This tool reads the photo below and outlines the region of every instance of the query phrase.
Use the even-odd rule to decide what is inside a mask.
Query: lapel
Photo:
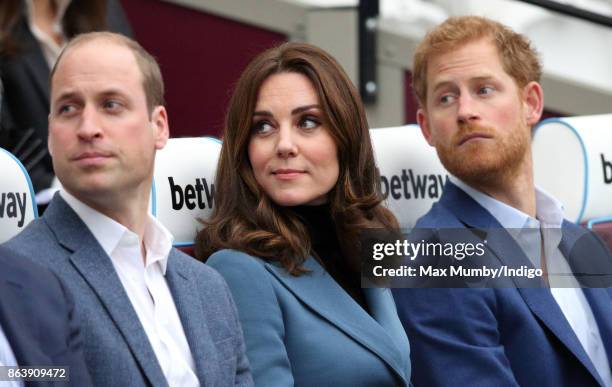
[[[612,367],[612,319],[609,318],[612,314],[612,290],[608,289],[594,288],[583,288],[583,291],[588,301],[591,308],[599,329],[601,338],[608,356],[608,360]]]
[[[62,199],[60,195],[56,194],[43,216],[60,244],[68,251],[70,261],[77,271],[88,284],[99,299],[101,304],[116,325],[146,377],[152,385],[167,385],[166,380],[145,332],[112,264],[110,259],[86,226],[68,204]]]
[[[364,289],[365,296],[372,313],[372,317],[346,293],[319,264],[312,256],[305,261],[304,267],[311,271],[298,277],[291,276],[282,268],[270,263],[265,263],[265,267],[297,298],[306,304],[316,313],[380,358],[408,385],[405,373],[406,365],[410,361],[398,347],[409,345],[396,316],[391,315],[395,312],[392,296],[388,289]]]
[[[612,321],[609,317],[612,313],[612,290],[610,290],[610,254],[605,247],[597,248],[598,242],[592,233],[580,226],[564,221],[562,238],[559,248],[568,261],[573,272],[584,274],[580,281],[582,286],[582,290],[587,300],[596,321],[604,347],[608,356],[609,361],[612,360]]]
[[[32,299],[30,293],[21,283],[28,279],[21,275],[21,269],[11,264],[9,260],[0,257],[0,262],[3,268],[2,273],[0,273],[0,323],[11,346],[11,348],[19,365],[51,364],[51,360],[44,354],[36,344],[41,334],[39,327],[35,322],[36,317],[27,301]]]
[[[25,18],[20,23],[17,34],[24,47],[21,59],[24,69],[29,76],[43,103],[48,104],[50,99],[49,92],[49,82],[50,70],[43,53],[38,43],[30,31]]]
[[[203,312],[204,308],[201,297],[201,293],[197,287],[197,280],[181,260],[178,253],[173,249],[169,256],[166,274],[166,278],[182,324],[195,363],[196,373],[202,387],[216,384],[210,379],[219,372],[213,367],[219,363],[213,341],[208,330]]]
[[[488,210],[483,207],[462,190],[447,180],[440,202],[447,210],[454,214],[467,229],[474,229],[474,236],[486,241],[486,249],[491,252],[500,264],[517,269],[522,266],[533,267],[532,263],[515,240],[501,225]],[[525,288],[544,287],[542,282],[539,278],[531,279],[523,277],[511,277],[515,288]],[[460,235],[458,230],[450,233]],[[441,230],[442,235],[449,234]],[[495,261],[487,264],[496,265]]]
[[[514,239],[489,212],[462,190],[447,180],[440,203],[452,213],[469,228],[477,228],[487,232],[487,248],[495,254],[502,263],[519,267],[523,264],[533,266]],[[534,288],[533,284],[514,278],[519,293],[531,311],[571,352],[589,371],[598,382],[602,384],[601,380],[592,363],[552,295],[548,288]],[[565,256],[566,252],[560,244],[561,251]]]

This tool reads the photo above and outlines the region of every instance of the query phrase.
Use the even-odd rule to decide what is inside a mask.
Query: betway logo
[[[612,162],[607,160],[606,159],[603,153],[601,155],[600,153],[602,163],[603,173],[603,179],[605,184],[612,184]]]
[[[174,184],[174,181],[172,177],[168,177],[169,184],[172,198],[172,208],[175,210],[181,210],[185,205],[188,209],[192,210],[198,207],[199,209],[212,208],[213,204],[214,190],[214,184],[209,184],[205,178],[199,178],[195,179],[195,185],[187,184],[184,188],[177,184]]]
[[[398,200],[402,198],[409,199],[418,199],[423,198],[436,199],[440,197],[443,188],[445,176],[440,174],[414,174],[413,169],[402,169],[401,175],[392,175],[389,177],[381,175],[381,185],[382,193],[385,199],[390,195],[393,199]]]
[[[0,195],[0,218],[13,218],[18,219],[17,223],[18,227],[22,227],[24,224],[25,215],[26,211],[27,195],[25,192],[5,192]]]

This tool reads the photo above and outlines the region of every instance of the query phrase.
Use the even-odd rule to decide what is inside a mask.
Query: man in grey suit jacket
[[[163,104],[163,84],[159,68],[154,59],[134,41],[121,35],[102,32],[80,35],[66,46],[51,74],[51,112],[49,118],[49,147],[56,173],[64,188],[51,202],[43,217],[35,221],[5,245],[49,267],[60,276],[75,297],[75,313],[81,322],[86,362],[95,384],[102,386],[249,386],[253,384],[246,356],[243,336],[227,285],[215,271],[172,248],[170,233],[148,213],[155,152],[164,146],[169,135],[167,114]]]

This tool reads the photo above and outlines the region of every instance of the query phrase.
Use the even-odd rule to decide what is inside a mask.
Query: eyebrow
[[[480,76],[471,78],[467,81],[472,82],[477,81],[475,82],[489,81],[494,80],[494,77],[490,75],[486,75],[484,76]],[[440,89],[446,86],[454,84],[454,82],[449,80],[450,81],[443,81],[435,85],[432,91],[432,93],[434,93]]]
[[[69,91],[62,93],[55,101],[57,102],[74,99],[78,99],[82,98],[80,93],[79,93],[75,91]],[[105,90],[97,94],[100,96],[105,97],[120,95],[124,95],[125,93],[118,89],[113,88],[111,89]]]
[[[316,104],[310,104],[312,105],[307,105],[298,107],[294,109],[291,111],[291,115],[295,115],[312,109],[321,109],[320,105]],[[255,116],[270,116],[274,115],[271,112],[267,111],[256,111],[252,114]]]
[[[55,102],[56,103],[67,100],[75,99],[79,98],[79,94],[78,93],[73,91],[68,91],[70,92],[65,92],[61,94],[59,94],[61,95],[52,102]]]

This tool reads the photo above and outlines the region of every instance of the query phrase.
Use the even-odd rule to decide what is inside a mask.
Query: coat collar
[[[108,256],[86,226],[77,215],[57,193],[42,217],[61,245],[69,251],[71,263],[97,295],[102,305],[107,311],[123,336],[133,355],[151,384],[165,383],[165,377],[144,330],[132,305]]]
[[[370,315],[341,288],[313,257],[309,257],[303,265],[309,272],[298,277],[289,274],[282,268],[272,263],[265,263],[266,269],[280,281],[286,288],[318,314],[356,341],[375,354],[391,367],[401,380],[407,385],[406,365],[410,365],[409,352],[409,345],[403,329],[395,311],[395,307],[391,293],[388,289],[382,289],[376,288],[364,289],[365,296],[372,315]],[[403,346],[407,351],[400,350]]]

